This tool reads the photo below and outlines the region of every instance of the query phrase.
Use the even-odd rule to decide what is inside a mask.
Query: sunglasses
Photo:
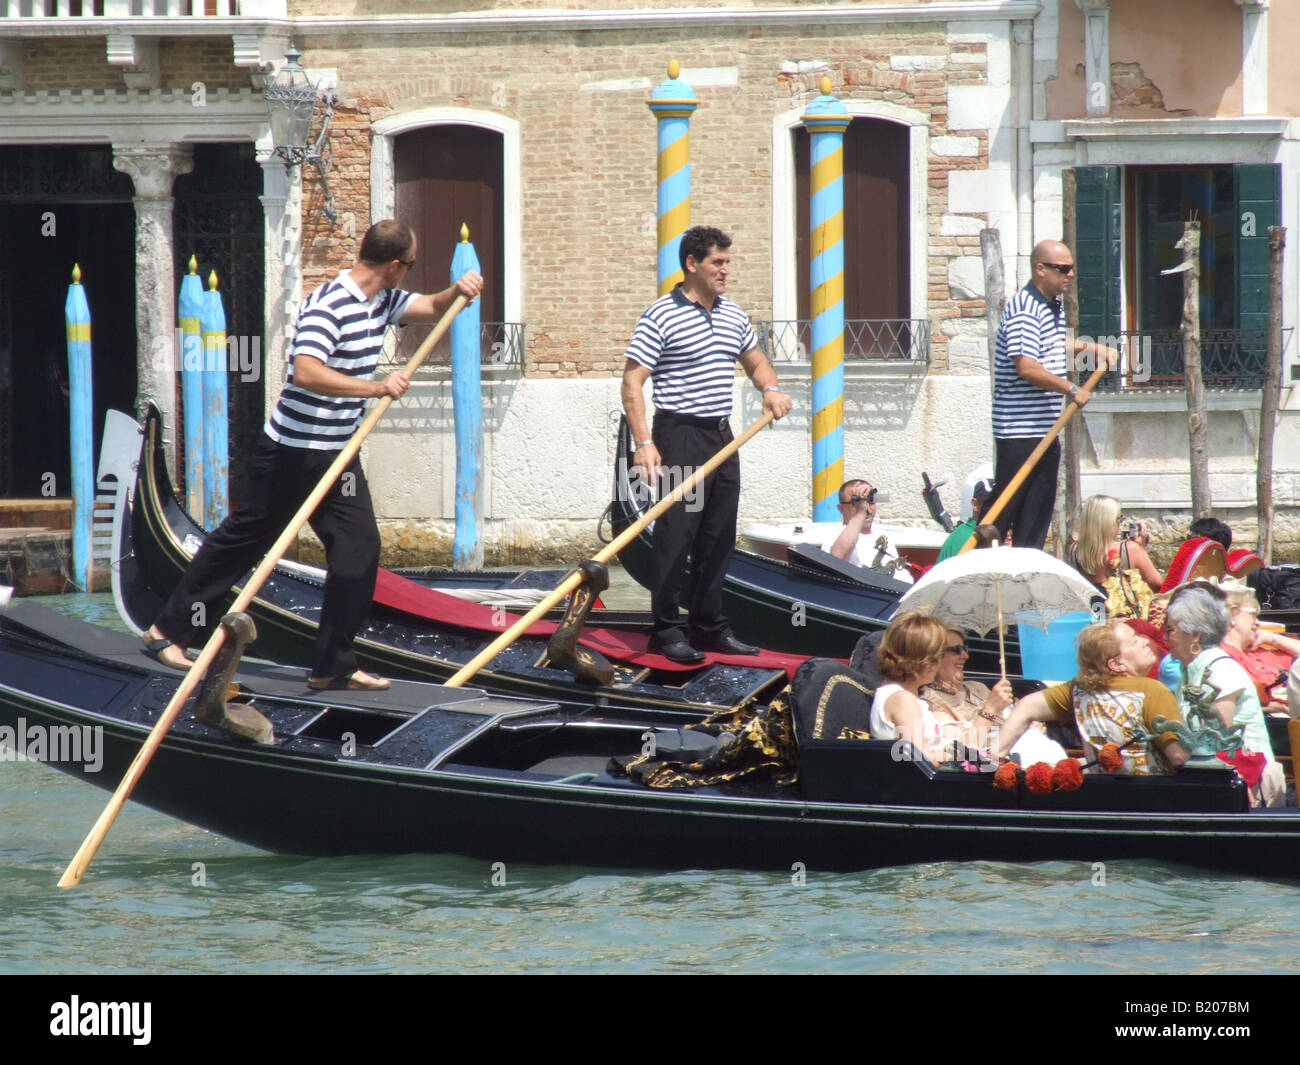
[[[413,259],[409,261],[401,260],[399,258],[398,262],[409,269],[412,268],[416,265],[417,260]]]
[[[1071,263],[1067,264],[1044,262],[1043,265],[1063,275],[1071,275],[1075,270],[1075,264]]]
[[[947,653],[958,655],[967,653],[967,647],[963,644],[948,646],[945,649]]]

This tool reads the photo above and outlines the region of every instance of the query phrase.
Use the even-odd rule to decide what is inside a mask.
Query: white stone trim
[[[1256,3],[1237,0],[1242,9],[1242,111],[1244,115],[1255,115],[1268,114],[1268,3]]]
[[[400,134],[431,126],[448,125],[468,125],[494,130],[502,135],[503,197],[503,312],[505,322],[523,322],[522,209],[520,126],[517,120],[495,112],[453,107],[432,107],[393,115],[373,123],[370,154],[371,222],[393,216],[395,209],[394,138]]]
[[[806,108],[799,107],[775,115],[772,127],[772,214],[771,237],[772,271],[772,318],[779,321],[797,319],[796,218],[793,199],[796,187],[795,168],[791,131],[799,125]],[[848,115],[885,120],[909,127],[910,239],[910,261],[911,319],[928,319],[928,181],[929,119],[923,112],[884,101],[842,99]]]
[[[105,143],[135,139],[153,142],[191,142],[255,141],[269,132],[268,113],[263,95],[251,89],[232,90],[216,88],[207,91],[199,122],[191,91],[174,89],[149,91],[91,92],[70,91],[0,94],[0,143]]]

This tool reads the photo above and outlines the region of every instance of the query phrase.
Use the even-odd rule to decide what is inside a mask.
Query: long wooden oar
[[[708,460],[632,525],[598,552],[593,561],[604,562],[612,558],[654,520],[683,498],[698,483],[726,460],[773,419],[772,411],[766,411],[760,418]],[[498,637],[445,683],[448,687],[462,685],[549,610],[582,583],[582,573],[575,570],[551,593]]]
[[[1080,407],[1072,398],[1066,405],[1049,431],[1030,454],[1009,484],[991,507],[981,517],[980,524],[992,524],[1014,496],[1043,455]],[[1090,392],[1109,368],[1108,360],[1103,359],[1100,365],[1089,378],[1083,387]],[[971,550],[977,538],[973,531],[958,554]]]
[[[58,882],[58,887],[67,888],[79,884],[104,839],[165,735],[221,648],[225,638],[224,627],[218,626],[189,670],[141,748],[106,807]],[[247,607],[315,509],[360,448],[363,441],[392,403],[393,397],[386,394],[379,398],[347,444],[323,476],[232,604],[231,612],[243,611]],[[403,373],[413,374],[449,328],[452,320],[468,301],[464,295],[457,295],[448,309],[405,366]]]

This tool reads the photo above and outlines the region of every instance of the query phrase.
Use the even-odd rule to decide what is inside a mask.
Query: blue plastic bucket
[[[1049,623],[1047,632],[1033,625],[1017,625],[1023,674],[1026,678],[1047,681],[1068,681],[1076,675],[1078,668],[1075,640],[1078,634],[1094,620],[1089,612],[1074,612],[1063,615]]]

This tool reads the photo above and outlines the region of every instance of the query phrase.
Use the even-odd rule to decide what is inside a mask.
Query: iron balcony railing
[[[1097,342],[1116,348],[1123,356],[1121,368],[1104,375],[1098,385],[1099,391],[1180,390],[1185,388],[1183,342],[1178,329],[1128,333],[1113,337],[1096,337]],[[1201,374],[1205,388],[1212,390],[1257,390],[1262,387],[1267,350],[1267,331],[1262,329],[1203,329],[1200,334]],[[1089,352],[1081,357],[1080,373],[1085,376],[1093,371]]]
[[[526,327],[524,323],[480,322],[480,364],[485,367],[500,367],[522,370],[524,364]],[[392,356],[382,361],[387,368],[396,368],[406,363],[434,327],[427,325],[406,327]],[[434,348],[421,368],[429,372],[449,368],[451,361],[450,330]]]
[[[930,330],[928,320],[898,319],[860,319],[844,321],[845,361],[875,364],[886,363],[928,366],[930,358]],[[810,364],[812,353],[811,339],[812,323],[808,320],[765,320],[754,322],[760,348],[773,362],[789,365]]]

